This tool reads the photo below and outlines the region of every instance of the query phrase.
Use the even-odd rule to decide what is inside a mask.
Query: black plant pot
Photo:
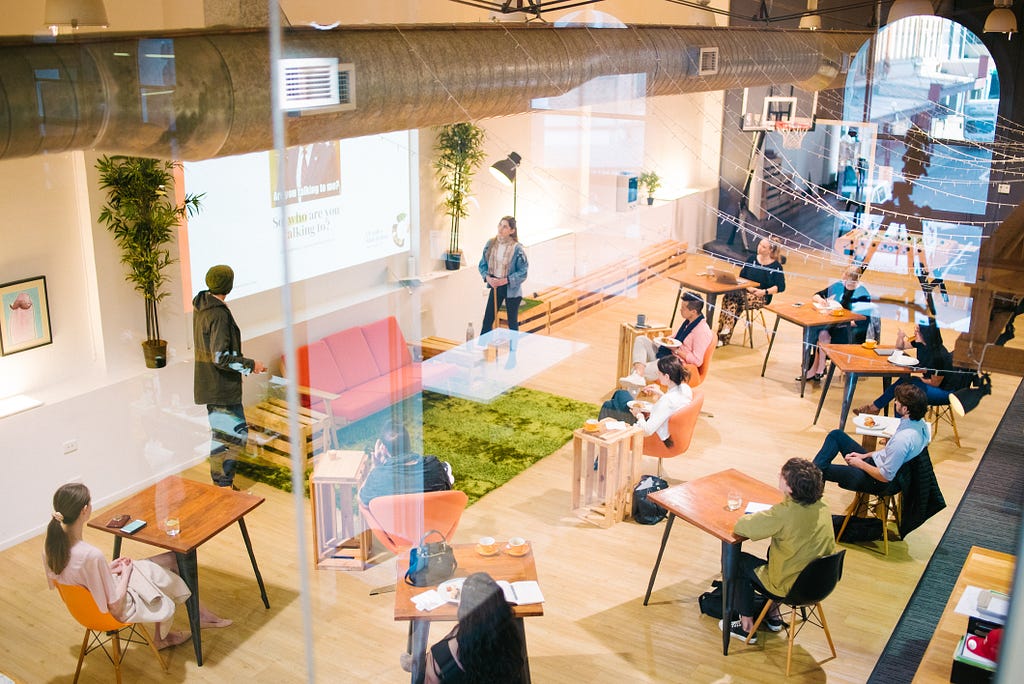
[[[653,205],[654,201],[654,198],[649,196],[646,199],[648,205]]]
[[[451,252],[445,252],[445,266],[446,270],[459,270],[461,266],[462,256],[463,254],[461,250],[453,253]]]

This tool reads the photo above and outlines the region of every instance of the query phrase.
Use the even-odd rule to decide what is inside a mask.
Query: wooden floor
[[[676,525],[649,607],[641,602],[663,527],[622,523],[605,530],[593,527],[569,515],[570,447],[562,448],[466,510],[455,540],[471,541],[482,535],[527,537],[534,544],[540,581],[547,599],[544,617],[529,619],[526,626],[533,677],[535,682],[740,682],[782,679],[786,660],[784,636],[765,633],[757,647],[733,642],[729,657],[722,657],[717,623],[699,614],[696,598],[719,573],[719,542],[682,522]],[[202,600],[236,623],[231,628],[204,632],[206,665],[198,669],[189,646],[168,650],[170,675],[161,676],[151,656],[141,649],[128,656],[125,681],[294,682],[306,679],[294,506],[290,496],[261,484],[251,486],[268,501],[248,517],[250,534],[269,590],[271,610],[264,610],[238,532],[229,529],[199,550]],[[993,395],[961,422],[962,448],[956,448],[943,425],[930,451],[949,507],[883,556],[871,545],[848,545],[844,579],[825,605],[839,657],[831,661],[821,630],[808,628],[797,637],[791,682],[863,682],[867,678],[962,494],[1019,380],[996,376]],[[840,390],[833,387],[818,426],[810,425],[819,392],[812,388],[802,400],[797,390],[799,329],[784,323],[765,378],[758,377],[767,337],[757,330],[754,350],[734,344],[716,351],[706,390],[705,411],[688,454],[665,462],[668,480],[676,483],[734,466],[768,483],[776,483],[779,466],[790,456],[812,456],[829,428],[837,427]],[[397,662],[406,641],[406,626],[392,621],[393,595],[368,596],[369,588],[393,582],[393,558],[363,573],[310,571],[315,677],[322,682],[408,682]],[[41,565],[41,537],[1,552],[0,671],[25,682],[70,681],[82,635],[55,593],[47,591]],[[589,343],[589,349],[530,382],[529,386],[593,402],[600,402],[612,389],[619,323],[643,311],[651,322],[668,324],[675,295],[673,283],[661,278],[644,287],[638,299],[625,298],[553,333]],[[88,656],[81,682],[112,682],[111,667],[99,653]],[[877,379],[860,383],[857,406],[881,390]],[[825,494],[835,513],[844,509],[848,497],[830,486]],[[87,530],[87,540],[109,549],[109,537]],[[128,541],[123,552],[140,557],[146,549]],[[204,468],[196,467],[187,474],[205,480]],[[890,342],[896,327],[888,325],[882,342]],[[744,545],[763,555],[765,542]],[[657,464],[650,458],[644,472],[653,472]],[[302,530],[309,531],[308,504]],[[446,631],[435,626],[432,641]],[[181,613],[176,625],[188,626]]]

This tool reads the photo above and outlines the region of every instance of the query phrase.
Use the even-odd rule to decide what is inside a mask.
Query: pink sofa
[[[399,325],[393,316],[370,324],[346,329],[297,349],[298,383],[303,405],[332,415],[339,427],[380,411],[421,391],[421,365],[413,359]]]

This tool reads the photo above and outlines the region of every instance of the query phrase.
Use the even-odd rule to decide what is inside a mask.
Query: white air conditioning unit
[[[339,64],[338,58],[294,58],[280,60],[279,65],[281,82],[280,105],[281,109],[290,113],[302,114],[323,113],[355,109],[354,64]]]

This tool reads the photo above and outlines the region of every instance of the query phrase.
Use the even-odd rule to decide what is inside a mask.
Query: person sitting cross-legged
[[[755,611],[754,590],[767,591],[776,596],[787,596],[800,573],[811,561],[834,552],[835,543],[831,516],[828,506],[822,499],[824,484],[820,470],[809,460],[793,457],[781,467],[778,486],[785,499],[767,510],[741,517],[735,524],[734,533],[753,540],[771,538],[767,561],[743,551],[739,560],[739,575],[733,587],[740,620],[730,624],[731,636],[745,640],[753,626]],[[764,623],[774,633],[785,627],[777,606],[771,610]],[[750,643],[756,643],[756,635],[750,638]]]
[[[882,448],[872,452],[866,452],[862,445],[841,430],[832,430],[827,436],[813,462],[821,470],[825,480],[837,482],[842,489],[873,494],[885,494],[891,490],[891,482],[902,465],[919,454],[927,446],[931,436],[929,424],[923,420],[929,406],[924,391],[912,384],[903,384],[895,388],[894,411],[901,419],[895,433]],[[834,459],[841,454],[846,464],[833,464]]]
[[[632,352],[633,366],[633,374],[622,379],[626,384],[641,386],[658,378],[657,360],[674,353],[685,365],[702,366],[707,348],[713,343],[714,336],[703,314],[704,298],[692,293],[686,293],[681,299],[680,312],[684,320],[674,337],[682,344],[673,349],[658,344],[646,336],[639,336],[635,339]]]

